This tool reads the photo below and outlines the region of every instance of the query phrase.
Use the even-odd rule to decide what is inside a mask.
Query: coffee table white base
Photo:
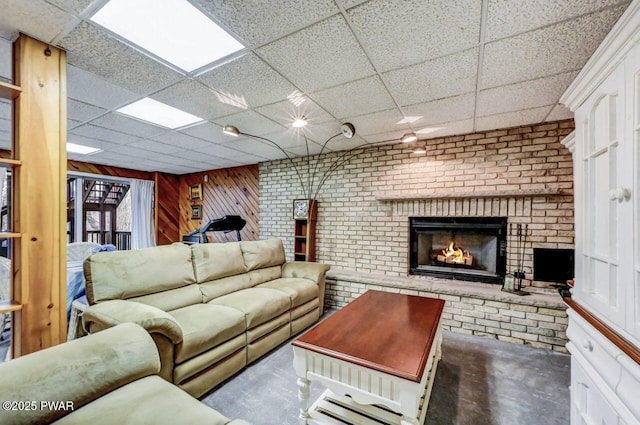
[[[380,422],[395,425],[423,425],[438,362],[441,357],[441,348],[442,334],[439,328],[431,348],[421,382],[416,382],[354,364],[298,347],[294,347],[294,366],[298,379],[300,410],[299,425],[344,425],[344,422],[361,425],[380,425]],[[312,381],[317,381],[328,389],[309,409],[309,388]],[[377,422],[369,418],[377,418]]]

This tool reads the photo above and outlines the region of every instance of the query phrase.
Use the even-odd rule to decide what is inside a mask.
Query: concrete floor
[[[542,349],[509,343],[481,337],[445,332],[442,345],[443,357],[438,367],[425,425],[569,425],[570,356]],[[203,398],[202,401],[230,418],[242,418],[256,425],[297,425],[298,410],[296,377],[292,367],[293,355],[291,346],[287,343],[255,363]],[[325,390],[317,383],[312,383],[311,399],[315,400]]]

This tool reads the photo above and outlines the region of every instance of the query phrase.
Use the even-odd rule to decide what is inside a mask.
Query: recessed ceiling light
[[[111,0],[89,19],[151,53],[188,72],[192,71],[244,48],[244,46],[186,0]]]
[[[399,125],[402,124],[412,123],[424,117],[422,116],[406,116],[406,117],[396,123],[397,124]]]
[[[307,122],[304,116],[296,118],[291,125],[296,128],[300,128],[306,126],[307,124]]]
[[[85,155],[96,153],[101,151],[101,149],[91,147],[72,143],[68,143],[67,142],[66,147],[67,152],[80,154]]]
[[[173,129],[203,121],[203,119],[178,109],[157,101],[150,98],[145,98],[116,110],[117,112],[145,121],[161,126]]]

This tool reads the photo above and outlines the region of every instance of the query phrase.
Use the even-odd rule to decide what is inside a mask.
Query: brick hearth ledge
[[[568,341],[566,335],[567,319],[566,306],[558,294],[533,293],[526,296],[519,296],[501,291],[500,285],[412,276],[404,277],[339,270],[332,270],[327,275],[325,306],[331,308],[340,308],[370,289],[439,298],[446,301],[443,317],[443,328],[456,332],[490,337],[509,342],[529,345],[561,352],[567,352],[565,345]]]

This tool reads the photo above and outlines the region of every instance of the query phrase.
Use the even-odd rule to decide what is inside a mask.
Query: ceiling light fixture
[[[224,133],[231,136],[238,137],[240,133],[237,127],[236,127],[232,125],[225,125],[223,128],[223,133]]]
[[[172,64],[186,71],[190,72],[240,50],[245,47],[239,42],[186,0],[111,0],[89,19],[121,37]]]
[[[149,98],[144,98],[116,110],[116,112],[157,125],[173,129],[200,122],[205,120],[201,118],[165,104]]]
[[[71,143],[67,142],[69,143],[66,143],[66,151],[70,153],[74,153],[84,155],[88,155],[96,153],[101,151],[101,149],[77,144]]]
[[[402,136],[401,141],[404,143],[409,143],[417,141],[418,139],[417,135],[414,133],[407,133]]]
[[[293,121],[292,126],[296,128],[301,128],[307,125],[307,121],[305,117],[303,116],[297,118]]]

